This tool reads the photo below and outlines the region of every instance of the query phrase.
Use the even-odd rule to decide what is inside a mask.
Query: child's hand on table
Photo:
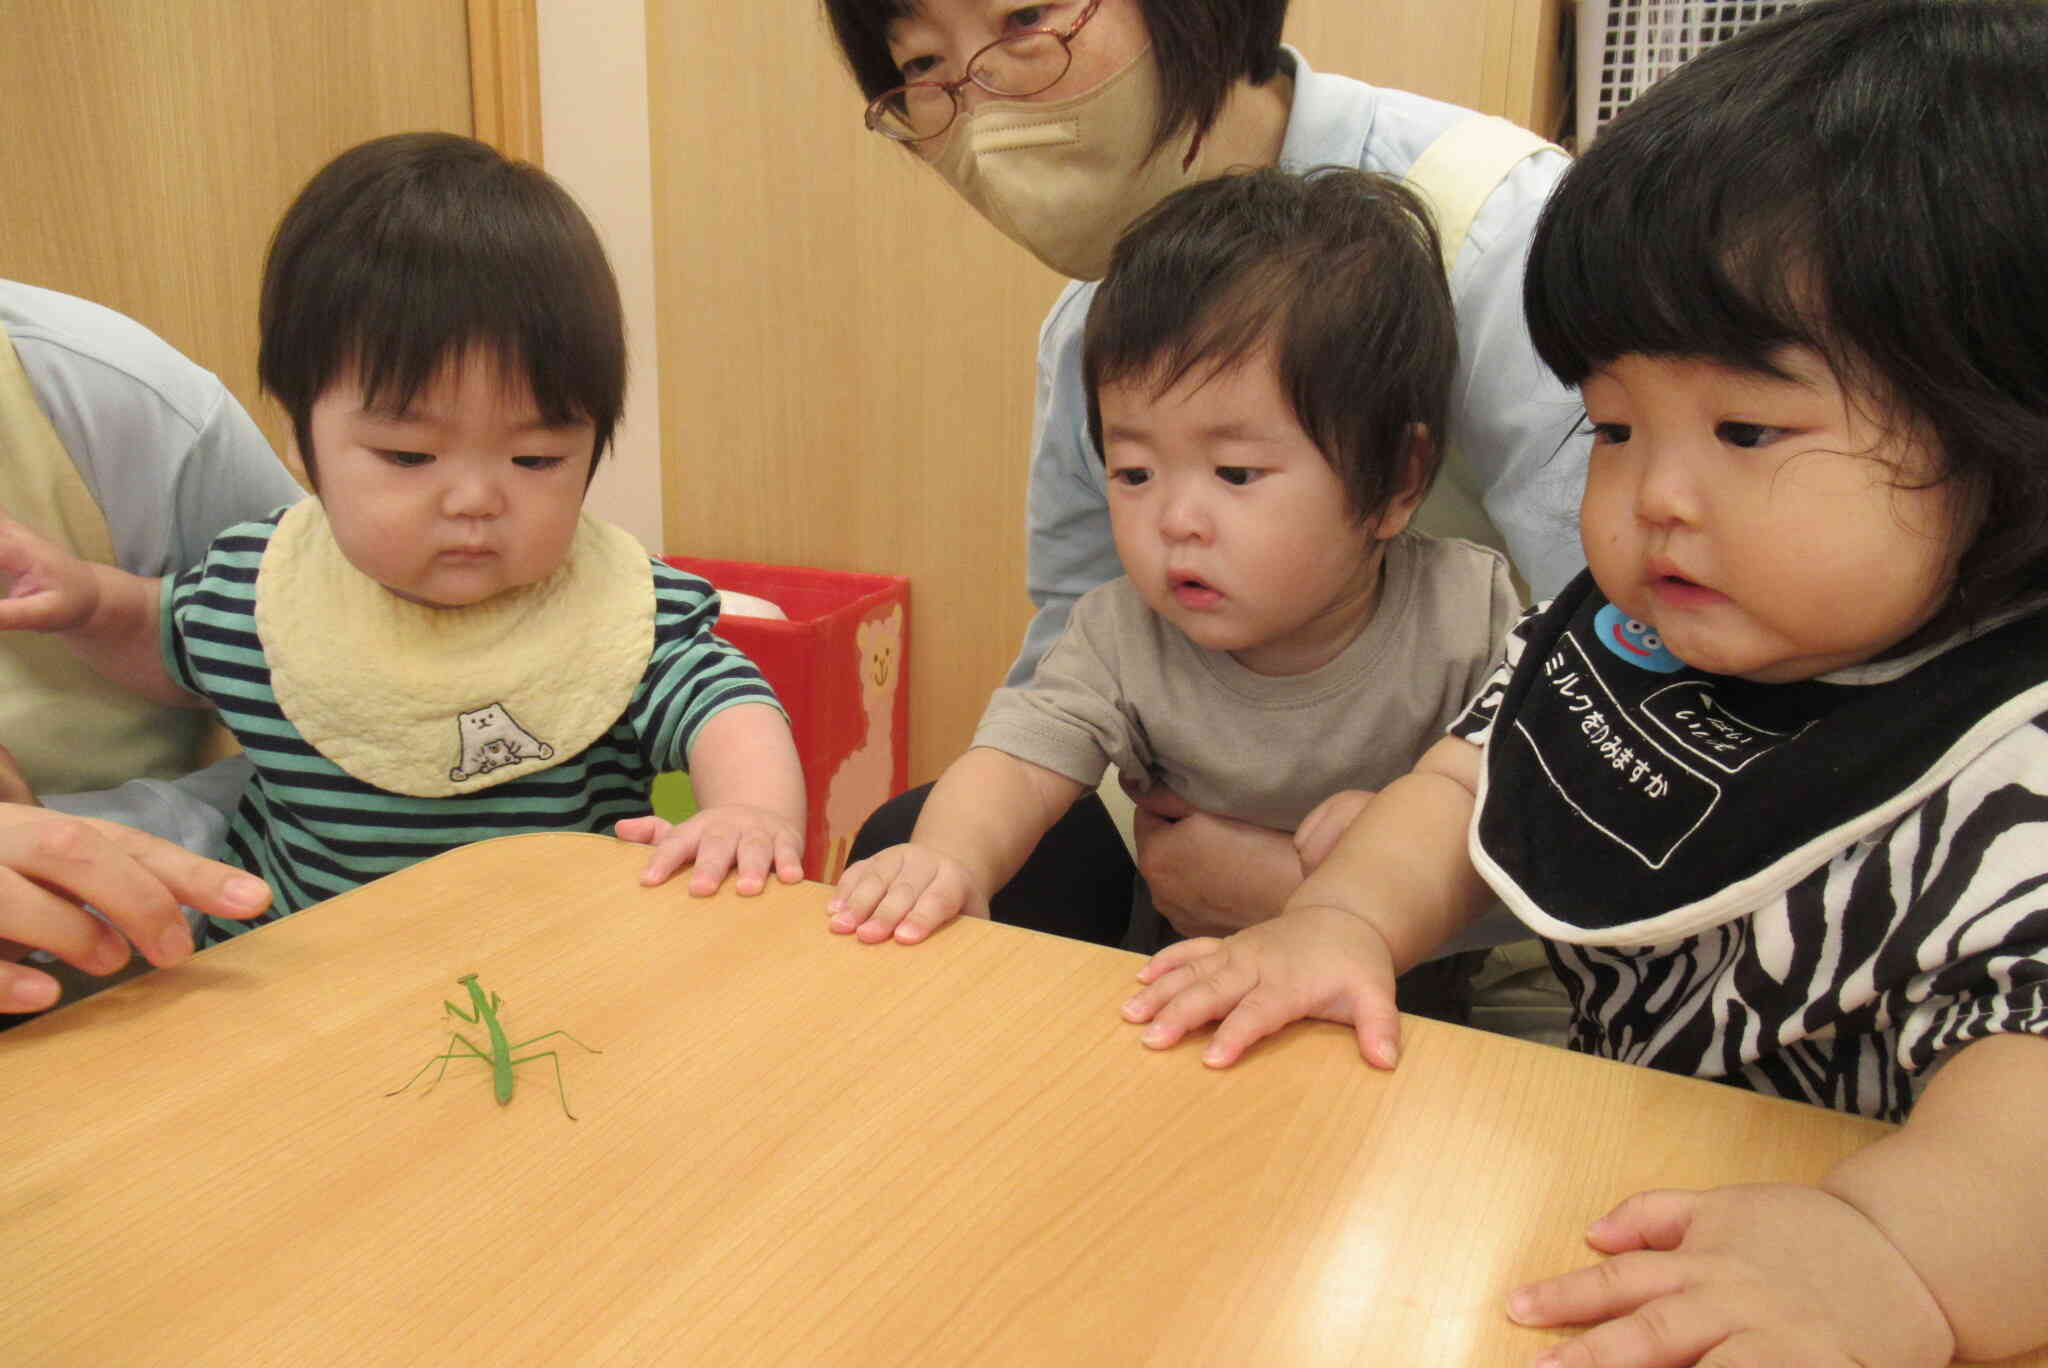
[[[1520,1324],[1539,1327],[1600,1324],[1536,1360],[1540,1368],[1662,1368],[1710,1360],[1716,1366],[1805,1364],[1818,1368],[1883,1365],[1887,1368],[1934,1368],[1949,1363],[1955,1346],[1947,1321],[1919,1276],[1877,1226],[1854,1207],[1816,1187],[1783,1184],[1729,1187],[1702,1192],[1662,1190],[1632,1196],[1590,1226],[1587,1241],[1609,1260],[1517,1289],[1508,1298],[1509,1315]]]
[[[853,934],[864,943],[876,944],[893,939],[901,944],[916,944],[959,915],[988,917],[988,904],[964,864],[928,846],[906,843],[884,849],[844,870],[828,908],[830,929],[836,933]]]
[[[620,839],[655,847],[642,875],[643,885],[660,885],[685,864],[695,865],[687,889],[692,896],[707,896],[717,891],[728,873],[736,872],[735,891],[748,897],[762,891],[771,872],[786,885],[802,881],[803,833],[781,814],[741,803],[703,808],[679,825],[652,815],[617,822],[615,832]]]
[[[1399,1028],[1391,953],[1381,933],[1360,918],[1333,908],[1310,906],[1291,911],[1220,941],[1206,938],[1180,942],[1155,955],[1138,973],[1144,988],[1124,1004],[1121,1014],[1132,1023],[1152,1023],[1140,1038],[1150,1048],[1168,1048],[1205,1022],[1221,1022],[1203,1055],[1204,1063],[1220,1068],[1236,1061],[1247,1047],[1292,1021],[1310,1017],[1354,1025],[1362,1056],[1376,1067],[1393,1068],[1397,1060]]]

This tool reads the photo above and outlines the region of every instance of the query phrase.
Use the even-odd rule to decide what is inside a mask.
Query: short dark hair
[[[539,168],[509,159],[482,142],[452,134],[420,131],[377,138],[342,153],[312,177],[285,212],[270,242],[261,292],[259,380],[287,411],[308,474],[318,482],[310,419],[313,404],[337,377],[353,369],[367,397],[406,406],[448,362],[474,347],[493,353],[507,375],[525,378],[541,416],[550,423],[592,422],[594,471],[623,409],[627,365],[622,311],[617,286],[596,231],[565,189]]]
[[[1162,107],[1154,136],[1154,151],[1187,127],[1206,134],[1231,87],[1244,78],[1261,85],[1279,71],[1280,41],[1289,0],[1132,0],[1139,8],[1161,79]],[[893,24],[914,14],[917,0],[822,0],[841,55],[868,101],[904,81],[888,50],[888,31]],[[1086,29],[1076,42],[1086,42]]]
[[[2048,592],[2048,178],[2048,6],[2026,0],[1819,0],[1729,38],[1651,88],[1604,130],[1554,189],[1533,239],[1523,298],[1531,334],[1541,358],[1568,385],[1621,355],[1695,356],[1763,374],[1779,374],[1772,357],[1784,346],[1809,347],[1827,359],[1845,389],[1892,428],[1928,431],[1939,446],[1937,480],[1956,483],[1961,552],[1950,602],[1908,645],[1925,643]]]
[[[1295,417],[1337,471],[1359,522],[1376,519],[1407,484],[1413,428],[1421,424],[1431,437],[1424,476],[1432,481],[1445,443],[1459,341],[1437,232],[1422,200],[1399,179],[1351,169],[1323,168],[1304,174],[1268,168],[1222,176],[1179,190],[1137,220],[1120,239],[1089,310],[1082,353],[1090,436],[1103,447],[1098,395],[1102,386],[1136,380],[1162,392],[1190,375],[1222,372],[1268,347]]]

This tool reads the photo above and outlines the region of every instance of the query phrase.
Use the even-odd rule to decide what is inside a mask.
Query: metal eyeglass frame
[[[1072,60],[1071,41],[1090,20],[1100,7],[1102,0],[1089,0],[1088,5],[1064,33],[1048,28],[1034,28],[1006,35],[976,50],[967,62],[963,76],[951,81],[913,81],[885,90],[868,104],[863,118],[867,129],[893,141],[905,144],[925,142],[944,135],[961,112],[958,91],[971,83],[995,96],[1021,98],[1041,93],[1064,79]],[[988,86],[974,74],[982,58],[994,50],[1018,41],[1049,36],[1058,42],[1067,61],[1052,80],[1032,91],[1004,91]],[[910,137],[898,136],[885,125],[884,105],[913,90],[938,90],[948,98],[953,111],[945,123],[931,133]]]

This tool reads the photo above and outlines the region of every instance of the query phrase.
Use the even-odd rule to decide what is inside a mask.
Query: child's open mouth
[[[1700,607],[1722,600],[1723,595],[1701,584],[1676,574],[1663,574],[1654,578],[1650,585],[1652,596],[1659,602],[1671,607]]]
[[[1185,607],[1200,609],[1212,607],[1223,598],[1221,592],[1192,576],[1172,576],[1169,581],[1171,592],[1176,601]]]

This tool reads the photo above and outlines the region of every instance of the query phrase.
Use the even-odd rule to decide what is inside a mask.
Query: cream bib
[[[585,515],[563,565],[544,580],[463,609],[434,607],[405,601],[355,568],[341,553],[317,497],[295,505],[282,517],[261,562],[256,584],[255,619],[280,709],[311,745],[354,778],[391,792],[423,798],[469,793],[534,774],[582,752],[616,723],[640,685],[651,657],[654,617],[653,579],[648,555],[628,533]]]

